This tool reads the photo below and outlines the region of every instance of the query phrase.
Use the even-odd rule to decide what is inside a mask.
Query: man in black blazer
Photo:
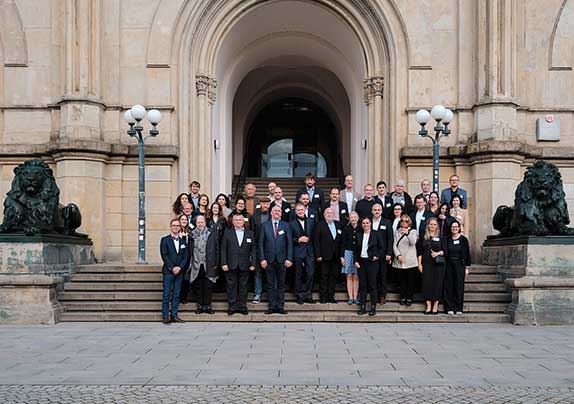
[[[388,219],[393,219],[393,201],[389,193],[387,193],[387,185],[385,181],[378,181],[376,185],[377,190],[377,194],[374,199],[375,199],[376,203],[382,204],[383,212],[382,216]]]
[[[395,185],[395,191],[391,193],[391,197],[393,201],[393,206],[395,202],[396,203],[402,203],[405,213],[410,214],[414,212],[414,207],[412,199],[410,195],[406,191],[406,185],[404,180],[398,179]]]
[[[260,200],[260,206],[255,211],[250,221],[256,242],[258,242],[262,224],[271,219],[270,208],[270,200],[267,196],[263,196]],[[260,261],[256,259],[254,275],[254,292],[253,303],[256,304],[260,303],[263,290],[263,271],[260,266]]]
[[[336,303],[335,294],[336,281],[342,265],[342,251],[341,247],[342,233],[342,226],[339,222],[334,220],[334,211],[330,208],[326,208],[324,212],[324,220],[320,221],[316,227],[314,237],[314,251],[316,260],[321,266],[320,303]]]
[[[163,277],[162,316],[162,323],[167,324],[174,322],[184,323],[184,321],[178,315],[178,309],[183,276],[189,262],[189,254],[190,248],[186,243],[184,238],[179,237],[180,229],[179,219],[175,218],[170,221],[170,234],[162,238],[160,242],[160,252],[163,263],[162,271]]]
[[[318,210],[310,206],[310,197],[307,192],[303,192],[299,195],[298,202],[303,205],[305,209],[305,213],[306,217],[313,221],[315,225],[320,219],[322,219]],[[292,213],[289,221],[292,221],[295,217],[295,213],[294,209],[290,212]]]
[[[281,220],[282,220],[288,223],[291,217],[292,207],[290,203],[286,201],[283,197],[283,192],[281,188],[277,186],[274,190],[274,198],[270,205],[270,210],[275,206],[279,206],[281,209]]]
[[[227,291],[229,307],[228,308],[228,314],[231,315],[238,312],[247,316],[248,312],[246,303],[248,294],[247,287],[249,276],[249,271],[255,270],[256,250],[255,246],[256,242],[253,231],[245,229],[244,215],[236,214],[232,217],[233,228],[226,230],[222,239],[221,252],[221,262],[222,268],[226,275]]]
[[[343,226],[347,224],[349,220],[349,211],[348,207],[346,203],[340,200],[340,192],[338,188],[331,188],[329,195],[329,200],[325,202],[323,206],[323,210],[329,207],[331,207],[335,213],[334,219],[340,222]]]
[[[264,313],[269,314],[277,313],[282,314],[288,314],[284,309],[285,289],[285,278],[286,268],[292,267],[293,257],[293,246],[291,232],[288,223],[280,219],[282,212],[280,206],[274,206],[271,210],[271,220],[263,223],[259,237],[258,244],[259,257],[262,270],[266,271],[268,290],[268,310]]]
[[[382,245],[381,255],[378,261],[379,269],[377,276],[377,284],[378,300],[380,304],[385,304],[388,289],[387,280],[387,274],[392,256],[393,244],[393,237],[392,223],[390,220],[383,217],[383,208],[380,203],[376,202],[372,208],[372,222],[371,226],[372,232],[376,233],[380,236]]]
[[[425,233],[428,219],[434,217],[433,213],[426,209],[427,205],[425,197],[422,195],[417,195],[415,198],[416,211],[409,215],[411,219],[412,223],[412,228],[417,230],[419,237],[423,237]]]
[[[324,202],[324,196],[323,191],[319,188],[315,186],[315,175],[310,172],[306,174],[305,181],[306,187],[301,189],[297,191],[296,197],[296,201],[300,201],[299,200],[300,195],[304,192],[308,193],[310,197],[310,202],[309,206],[316,210],[317,212],[321,213]]]
[[[295,207],[295,218],[289,223],[291,231],[294,247],[295,279],[295,292],[297,296],[297,304],[303,304],[304,302],[313,303],[312,295],[312,290],[314,269],[313,234],[315,222],[305,215],[305,206],[299,202]],[[304,270],[306,276],[304,286],[302,280]]]

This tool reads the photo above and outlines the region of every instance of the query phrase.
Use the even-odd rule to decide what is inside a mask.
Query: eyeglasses
[[[409,220],[403,220],[405,219],[399,221],[402,223],[409,223]]]
[[[172,224],[171,227],[181,227],[181,225],[177,224]]]

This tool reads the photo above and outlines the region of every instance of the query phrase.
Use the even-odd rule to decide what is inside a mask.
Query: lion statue
[[[85,236],[74,231],[81,225],[81,215],[78,206],[72,203],[65,206],[59,204],[59,192],[52,170],[43,160],[28,160],[14,169],[15,176],[11,185],[11,189],[7,194],[4,204],[4,219],[0,229],[0,233],[17,233],[22,232],[28,235],[60,233],[71,236]]]
[[[557,167],[540,159],[526,170],[523,180],[516,189],[514,207],[510,207],[503,205],[498,208],[493,218],[493,227],[499,231],[501,236],[534,235],[574,235],[574,229],[566,226],[570,223],[561,175]]]

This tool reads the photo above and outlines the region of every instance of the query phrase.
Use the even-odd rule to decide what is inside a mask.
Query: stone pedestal
[[[57,292],[63,286],[64,278],[45,275],[0,274],[0,324],[53,324],[57,323],[64,307],[57,301]]]
[[[491,238],[485,241],[482,247],[482,260],[484,265],[494,265],[498,267],[498,272],[507,278],[506,283],[512,290],[513,299],[508,309],[514,324],[529,325],[574,324],[574,237],[562,236],[549,236],[543,237],[529,236],[506,238]]]
[[[41,274],[68,277],[75,272],[78,265],[95,263],[92,241],[86,238],[51,235],[27,236],[22,235],[0,234],[0,274]]]

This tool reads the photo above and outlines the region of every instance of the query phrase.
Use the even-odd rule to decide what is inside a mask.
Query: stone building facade
[[[99,261],[135,261],[137,254],[137,150],[122,119],[123,112],[136,102],[159,109],[165,117],[159,125],[160,135],[146,147],[148,260],[157,261],[159,239],[167,230],[172,200],[196,178],[206,193],[231,192],[232,177],[240,173],[247,147],[246,132],[261,109],[278,100],[296,96],[319,106],[333,122],[343,171],[353,173],[358,184],[384,179],[391,183],[397,178],[406,178],[411,193],[418,193],[420,179],[431,177],[431,142],[417,136],[416,110],[441,103],[455,111],[452,134],[441,143],[441,188],[446,186],[449,174],[457,173],[469,195],[472,240],[475,251],[492,229],[490,219],[498,204],[512,204],[514,190],[525,168],[539,157],[559,165],[565,181],[568,202],[573,205],[574,161],[574,0],[23,0],[1,0],[0,9],[0,193],[9,191],[13,168],[25,159],[41,157],[53,167],[64,203],[76,202],[83,210],[84,222],[80,231],[91,234]],[[554,142],[536,141],[536,121],[549,115],[561,123],[561,140]]]

